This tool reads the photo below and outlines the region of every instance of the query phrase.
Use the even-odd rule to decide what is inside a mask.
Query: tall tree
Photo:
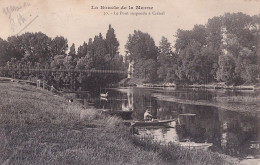
[[[236,61],[236,64],[235,73],[240,76],[242,84],[244,82],[248,83],[252,82],[256,82],[256,78],[259,73],[258,69],[257,68],[257,64],[254,62],[257,61],[257,55],[252,51],[249,49],[244,47],[239,53],[238,57]]]
[[[107,49],[105,39],[104,41],[103,37],[101,33],[99,35],[94,37],[93,45],[94,55],[94,64],[96,69],[102,69],[106,68],[107,64],[105,60],[105,56],[107,53]]]
[[[57,36],[51,41],[52,53],[52,57],[56,56],[57,55],[65,55],[68,48],[68,43],[67,39],[62,36]]]
[[[179,58],[178,69],[176,73],[181,81],[193,83],[199,82],[202,76],[203,76],[201,70],[202,72],[201,64],[202,62],[200,56],[201,51],[202,47],[200,43],[193,40],[190,44],[181,51],[180,50]]]
[[[206,35],[207,33],[206,39],[207,47],[211,47],[209,48],[214,51],[219,51],[218,57],[221,53],[221,47],[222,41],[221,43],[222,37],[222,30],[221,32],[222,25],[222,21],[221,17],[214,17],[210,19],[209,19],[206,25]]]
[[[109,28],[106,34],[106,38],[105,41],[108,48],[108,52],[110,56],[111,59],[118,53],[119,43],[116,37],[114,29],[110,26],[112,25],[109,25]]]
[[[75,45],[74,42],[70,48],[69,54],[68,55],[74,58],[76,54],[75,47]]]
[[[177,37],[175,45],[176,53],[177,53],[179,57],[178,62],[178,70],[176,70],[176,74],[177,74],[180,81],[193,83],[204,82],[204,77],[202,65],[205,59],[207,59],[208,58],[203,59],[202,52],[203,48],[206,47],[206,31],[205,26],[199,25],[195,25],[193,29],[191,30],[178,30],[176,36]]]
[[[158,77],[161,81],[170,82],[176,81],[177,77],[175,74],[175,70],[177,69],[177,56],[173,53],[172,49],[171,44],[166,37],[163,36],[159,44],[159,53],[157,61],[158,61],[158,69],[157,71]]]
[[[129,34],[128,40],[125,46],[127,55],[129,55],[130,60],[134,60],[136,61],[140,59],[152,59],[156,60],[157,59],[158,49],[155,44],[154,40],[148,33],[144,33],[140,31],[136,31],[135,29],[134,34]]]
[[[11,36],[7,38],[7,40],[9,44],[8,51],[7,49],[9,56],[11,56],[19,60],[23,58],[24,58],[25,50],[26,50],[24,44],[22,39],[21,41],[21,36]]]
[[[14,43],[14,47],[18,49],[19,52],[23,52],[22,53],[24,56],[25,60],[30,61],[34,64],[39,63],[41,64],[39,65],[44,65],[44,63],[52,61],[51,60],[51,38],[44,34],[40,32],[35,33],[31,33],[27,32],[28,33],[23,34],[20,36],[18,36]]]
[[[148,33],[144,33],[140,31],[134,31],[134,35],[130,34],[128,38],[128,40],[125,46],[128,57],[131,61],[134,60],[135,64],[134,63],[134,68],[135,72],[134,76],[138,78],[145,78],[149,81],[155,81],[155,78],[157,74],[157,62],[158,48],[157,48],[153,39]],[[147,61],[151,62],[151,66],[154,68],[148,67],[147,62]]]
[[[219,81],[223,81],[227,83],[228,84],[232,84],[234,82],[235,78],[235,63],[234,56],[230,54],[225,54],[227,55],[221,55],[219,58],[218,65],[219,63],[219,68],[217,72],[217,78]]]
[[[182,50],[184,50],[186,46],[188,46],[190,43],[192,39],[192,31],[188,30],[184,30],[178,29],[175,36],[174,36],[176,39],[175,45],[174,46],[177,54],[180,54]]]
[[[8,49],[9,43],[1,38],[0,39],[0,66],[4,66],[5,65],[7,61],[9,61],[12,57],[9,53],[7,47]]]
[[[77,55],[78,58],[85,57],[88,53],[88,47],[87,43],[84,42],[82,46],[81,44],[78,48]]]

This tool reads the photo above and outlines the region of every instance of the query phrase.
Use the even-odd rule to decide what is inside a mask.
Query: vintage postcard
[[[0,0],[0,164],[163,164],[260,164],[260,16],[260,0],[86,0]]]

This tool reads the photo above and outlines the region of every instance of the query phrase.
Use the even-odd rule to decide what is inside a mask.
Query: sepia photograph
[[[92,0],[0,0],[0,165],[39,165],[43,164],[102,165],[237,165],[260,165],[260,0]]]

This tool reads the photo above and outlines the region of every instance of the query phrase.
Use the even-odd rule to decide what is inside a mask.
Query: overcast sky
[[[67,38],[69,42],[69,46],[74,42],[77,47],[83,43],[101,32],[104,37],[110,23],[114,29],[117,37],[120,43],[120,53],[124,54],[124,46],[127,40],[129,34],[132,34],[134,30],[140,30],[144,32],[148,32],[154,39],[157,46],[162,36],[167,37],[173,44],[174,40],[173,36],[178,28],[187,30],[192,29],[195,24],[205,24],[209,18],[222,15],[227,12],[242,12],[251,15],[258,15],[260,10],[260,0],[18,0],[0,0],[0,37],[4,39],[11,35],[21,34],[25,32],[37,32],[41,31],[51,37],[59,36],[63,36]],[[127,10],[102,10],[99,6],[134,6],[153,7],[153,10]],[[127,12],[151,12],[165,12],[165,15],[147,15],[141,16],[127,15],[104,15],[104,11],[111,13],[115,11],[118,12],[122,11]],[[99,9],[91,9],[91,6],[98,6]]]

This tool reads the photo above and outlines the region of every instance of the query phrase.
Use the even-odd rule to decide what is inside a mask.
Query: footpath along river
[[[249,102],[243,103],[235,103],[243,105],[246,104],[254,108],[252,113],[239,112],[226,110],[221,106],[212,106],[217,98],[231,98],[235,97],[244,98],[259,98],[260,91],[250,91],[208,90],[176,89],[172,88],[145,88],[131,87],[127,88],[102,89],[102,92],[109,92],[108,99],[99,98],[99,91],[88,93],[79,93],[75,94],[78,100],[87,106],[91,102],[95,108],[103,109],[120,110],[128,111],[133,109],[132,120],[142,120],[145,109],[150,109],[153,116],[160,120],[175,119],[170,125],[172,127],[166,128],[138,128],[140,135],[152,138],[152,140],[165,143],[172,142],[185,147],[206,149],[214,151],[237,158],[240,160],[253,160],[260,161],[260,129],[259,104],[253,105],[248,104],[255,104]],[[196,104],[201,102],[210,104]]]

